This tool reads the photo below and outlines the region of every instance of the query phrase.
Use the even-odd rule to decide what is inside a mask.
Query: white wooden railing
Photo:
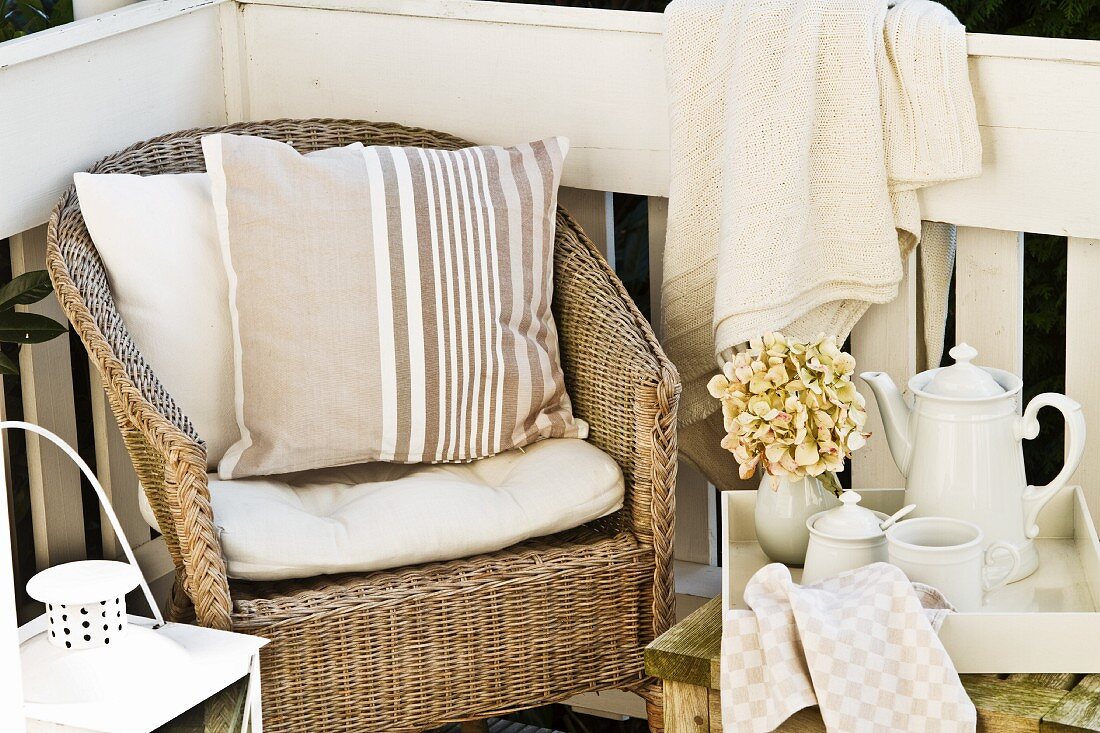
[[[668,179],[668,132],[660,15],[457,0],[164,0],[139,4],[0,46],[0,237],[11,236],[15,272],[42,266],[43,223],[73,172],[136,140],[177,129],[251,119],[328,116],[397,121],[445,130],[479,142],[509,143],[560,133],[572,139],[562,199],[608,253],[612,249],[610,191],[649,196],[652,310],[657,313]],[[983,176],[921,191],[924,218],[959,224],[956,309],[957,335],[978,347],[985,363],[1020,373],[1022,361],[1022,232],[1068,235],[1066,392],[1083,403],[1093,436],[1100,436],[1100,382],[1092,377],[1100,354],[1100,286],[1100,42],[970,35],[970,66],[985,146]],[[34,444],[30,451],[35,550],[40,566],[79,556],[85,551],[75,469]],[[714,497],[703,478],[684,470],[678,489],[678,586],[686,610],[718,590]],[[889,371],[900,384],[919,364],[916,278],[909,277],[895,302],[873,308],[852,333],[853,350],[862,366]],[[68,342],[59,340],[23,350],[25,416],[72,440],[76,429]],[[127,533],[148,537],[136,509],[137,483],[92,371],[96,461]],[[902,485],[881,437],[859,454],[852,471],[857,488]],[[169,571],[162,545],[153,540],[137,550],[149,576],[162,577]],[[1088,452],[1076,478],[1087,487],[1100,484],[1100,451]],[[622,712],[633,703],[606,699],[593,705]],[[1093,512],[1100,515],[1100,492],[1089,491]],[[55,303],[40,306],[59,316]]]

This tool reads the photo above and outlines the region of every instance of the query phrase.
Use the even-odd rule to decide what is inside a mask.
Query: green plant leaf
[[[15,278],[0,288],[0,311],[8,310],[17,305],[25,305],[37,302],[51,293],[53,289],[48,273],[44,270],[38,270],[25,273]]]
[[[8,311],[0,313],[0,342],[23,343],[39,343],[48,341],[66,332],[67,327],[47,317],[37,314]]]
[[[5,354],[0,353],[0,374],[6,375],[19,376],[19,368],[17,363]]]

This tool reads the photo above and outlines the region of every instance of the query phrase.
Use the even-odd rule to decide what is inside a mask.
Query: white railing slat
[[[675,558],[711,566],[717,563],[717,507],[714,488],[701,473],[685,461],[681,461],[678,467],[676,491],[676,531],[674,545]],[[664,198],[650,197],[648,203],[648,215],[651,319],[655,331],[660,337],[660,293],[661,289],[663,253],[667,223],[668,201]]]
[[[663,252],[665,244],[668,214],[668,199],[660,197],[648,197],[648,252],[650,280],[649,292],[650,300],[650,318],[655,332],[660,336],[661,288],[663,280]]]
[[[1100,325],[1096,322],[1100,307],[1100,239],[1082,239],[1070,237],[1068,242],[1066,326],[1066,394],[1082,404],[1088,435],[1085,453],[1072,481],[1083,486],[1094,523],[1100,515],[1100,452],[1095,446],[1100,440],[1100,379],[1097,375],[1097,360],[1100,355]]]
[[[561,187],[558,194],[558,202],[579,224],[614,269],[615,258],[613,194],[608,192]]]
[[[65,454],[51,445],[44,450],[38,436],[27,432],[27,455],[36,561],[39,569],[87,556],[79,469]],[[77,446],[77,430],[69,342],[66,334],[47,342],[21,347],[19,360],[21,375],[24,420],[47,428],[72,446]],[[15,235],[10,239],[13,276],[45,267],[46,225]],[[56,299],[51,297],[23,309],[48,316],[62,323],[67,321]]]
[[[957,342],[966,342],[978,350],[980,364],[1006,370],[1022,376],[1023,358],[1023,233],[966,227],[958,227],[957,234],[955,317]]]
[[[122,529],[131,545],[136,547],[148,541],[151,531],[141,515],[138,502],[139,482],[116,420],[113,415],[97,368],[89,363],[90,385],[96,459],[96,473],[116,514]],[[123,551],[109,524],[105,520],[102,524],[102,539],[104,558],[114,558],[121,556]]]
[[[914,251],[906,262],[906,273],[898,288],[898,295],[892,302],[872,306],[857,324],[851,335],[851,349],[856,359],[858,371],[884,371],[891,376],[900,389],[904,389],[908,380],[917,370],[920,338],[917,332],[918,313],[916,255]],[[853,488],[896,488],[904,486],[904,478],[898,470],[891,456],[876,402],[867,385],[857,378],[857,388],[868,398],[868,429],[872,436],[866,446],[854,455],[851,468]]]
[[[0,491],[4,491],[7,499],[10,544],[11,548],[19,548],[20,540],[17,533],[17,526],[13,488],[9,444],[8,440],[0,440],[2,444],[2,454],[0,458],[3,462],[4,485],[0,487]],[[27,579],[20,577],[19,566],[17,556],[13,554],[12,563],[15,581],[20,589]],[[4,392],[0,391],[0,421],[9,420],[8,410]],[[0,377],[0,390],[4,386]]]

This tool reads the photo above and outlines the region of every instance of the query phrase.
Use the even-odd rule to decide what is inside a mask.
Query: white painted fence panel
[[[391,120],[446,130],[480,142],[509,143],[562,133],[572,139],[561,198],[612,261],[611,191],[650,195],[651,296],[657,314],[668,179],[668,132],[660,15],[456,0],[166,0],[144,3],[0,47],[0,99],[20,113],[0,117],[0,237],[40,226],[74,171],[129,143],[171,130],[232,120],[323,116]],[[970,65],[985,147],[983,176],[920,192],[925,218],[961,224],[959,239],[957,331],[982,351],[984,362],[1019,372],[1022,352],[1022,250],[1017,230],[1071,235],[1066,392],[1083,402],[1095,436],[1100,434],[1100,391],[1092,374],[1100,346],[1092,315],[1100,308],[1095,282],[1100,275],[1100,218],[1096,181],[1100,180],[1100,43],[970,35]],[[900,384],[922,363],[916,274],[912,261],[898,301],[871,309],[851,337],[861,368],[888,370]],[[678,499],[677,558],[703,565],[715,562],[716,532],[713,493],[703,477],[683,469]],[[137,486],[110,416],[93,380],[96,456],[128,532],[143,533],[136,511]],[[56,390],[39,388],[45,381],[64,382],[69,356],[49,358],[60,342],[26,349],[31,409],[64,423],[72,414],[72,381]],[[56,489],[43,478],[36,492],[44,563],[84,545],[76,493],[66,494],[72,506],[46,511]],[[874,415],[876,437],[852,467],[856,487],[901,485]],[[139,554],[152,572],[168,572],[162,542],[147,542]],[[1100,452],[1089,452],[1079,472],[1080,481],[1100,486]],[[34,471],[63,470],[36,459]],[[16,241],[25,249],[40,233]]]
[[[664,193],[667,186],[667,129],[660,38],[651,31],[593,29],[582,25],[549,27],[511,20],[575,16],[561,8],[523,8],[485,3],[493,17],[455,17],[455,11],[477,10],[470,5],[451,6],[437,3],[422,15],[397,14],[419,6],[403,2],[394,14],[347,11],[318,13],[308,8],[247,5],[244,16],[249,63],[247,83],[248,115],[252,118],[325,116],[397,121],[442,130],[479,142],[512,143],[564,134],[572,141],[562,184],[586,189],[641,193]],[[618,18],[619,12],[598,11],[582,15]]]
[[[663,20],[658,14],[446,0],[250,0],[245,4],[243,37],[249,65],[238,94],[247,101],[246,115],[254,119],[283,116],[342,116],[410,122],[446,130],[480,142],[514,142],[556,133],[570,137],[573,145],[563,178],[566,186],[664,196],[668,187],[668,126],[661,36]],[[1100,209],[1092,205],[1093,182],[1100,176],[1100,114],[1100,66],[1094,43],[973,35],[968,40],[985,150],[983,177],[922,190],[923,213],[930,220],[1014,231],[1100,236]],[[1072,149],[1074,165],[1061,164]]]
[[[98,369],[90,364],[90,394],[95,443],[96,473],[112,505],[126,538],[134,548],[150,540],[150,530],[140,513],[138,501],[139,483],[116,420],[112,414]],[[114,534],[101,507],[101,533],[104,557],[121,557],[123,549]]]
[[[57,447],[30,432],[26,434],[27,456],[36,561],[39,570],[59,563],[86,557],[83,509],[79,468]],[[77,446],[77,431],[69,339],[64,335],[45,343],[22,347],[19,356],[24,420],[37,424],[53,432],[72,446]],[[12,266],[13,276],[45,267],[46,226],[41,226],[11,238]],[[22,309],[65,322],[65,318],[57,300],[50,298]]]
[[[168,0],[140,4],[0,45],[0,161],[0,191],[5,192],[0,207],[0,238],[42,225],[75,171],[83,170],[98,159],[136,141],[178,129],[224,122],[225,110],[217,8],[208,0]]]

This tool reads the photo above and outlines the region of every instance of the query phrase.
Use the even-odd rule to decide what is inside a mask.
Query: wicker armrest
[[[680,387],[678,373],[663,352],[653,332],[617,277],[569,214],[559,209],[555,261],[554,312],[559,331],[563,367],[575,413],[590,424],[590,441],[615,458],[625,473],[627,490],[623,513],[627,526],[641,542],[653,546],[656,558],[654,623],[659,634],[672,622],[673,596],[671,558],[674,527],[676,464],[676,416]]]
[[[105,269],[93,245],[79,209],[75,187],[68,188],[51,216],[48,234],[47,266],[61,305],[102,375],[105,390],[142,484],[188,594],[196,600],[196,615],[203,625],[229,628],[230,600],[224,562],[215,532],[206,478],[206,450],[193,425],[164,388],[132,340],[114,303]]]

